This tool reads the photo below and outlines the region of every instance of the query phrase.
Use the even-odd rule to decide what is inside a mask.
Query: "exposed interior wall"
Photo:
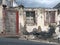
[[[24,13],[22,8],[20,8],[19,11],[19,32],[20,34],[23,30],[24,32],[24,24],[25,26],[24,21]]]
[[[3,30],[3,17],[2,10],[2,6],[0,4],[0,34]]]
[[[42,9],[38,9],[37,16],[38,14],[37,21],[37,26],[39,26],[43,27],[44,25],[44,13]]]
[[[32,32],[35,27],[38,30],[38,27],[41,26],[43,32],[43,28],[44,28],[44,15],[45,13],[44,13],[44,9],[31,9],[31,8],[30,9],[25,9],[25,11],[35,11],[35,21],[36,21],[36,24],[32,25],[31,27],[30,25],[26,25],[27,28],[26,29],[28,32]],[[26,12],[25,12],[26,13]],[[25,15],[26,15],[26,14]]]
[[[33,27],[34,28],[38,29],[38,26],[41,26],[43,32],[44,31],[48,31],[49,26],[48,28],[49,24],[48,23],[45,27],[44,23],[46,22],[44,22],[45,18],[45,12],[46,14],[45,9],[37,8],[39,9],[32,9],[34,10],[30,9],[25,9],[28,11],[35,11],[36,15],[35,13],[36,18],[35,16],[36,20],[35,18],[37,24],[32,26],[28,26],[27,24],[27,31],[31,31],[29,32],[33,31]],[[55,23],[56,21],[57,12],[56,9],[47,9],[47,11],[56,11],[55,14]]]
[[[60,10],[58,14],[56,17],[56,26],[57,26],[55,31],[58,36],[60,35],[60,26],[57,25],[60,25],[59,23],[60,19]]]
[[[56,21],[57,19],[57,25],[59,25],[60,17],[60,11],[59,9],[57,16]]]

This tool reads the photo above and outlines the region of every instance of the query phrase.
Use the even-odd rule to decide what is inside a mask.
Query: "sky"
[[[58,4],[60,1],[60,0],[17,0],[17,3],[20,5],[22,1],[22,4],[26,7],[42,7],[51,8]]]

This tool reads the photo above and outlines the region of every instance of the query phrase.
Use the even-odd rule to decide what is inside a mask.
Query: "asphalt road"
[[[21,40],[8,38],[0,38],[0,45],[56,45],[54,44],[50,44],[37,42],[29,41],[25,40]]]

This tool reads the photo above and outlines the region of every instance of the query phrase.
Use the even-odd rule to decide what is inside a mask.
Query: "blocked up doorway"
[[[14,9],[6,9],[2,11],[4,12],[3,16],[3,21],[4,25],[3,23],[4,27],[4,30],[5,34],[11,35],[15,35],[19,33],[19,24],[18,15],[18,11]]]

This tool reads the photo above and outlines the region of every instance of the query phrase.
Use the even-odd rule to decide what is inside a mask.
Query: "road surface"
[[[54,44],[50,44],[48,43],[49,44],[46,43],[34,42],[33,41],[21,40],[9,38],[0,38],[0,45],[56,45]]]

